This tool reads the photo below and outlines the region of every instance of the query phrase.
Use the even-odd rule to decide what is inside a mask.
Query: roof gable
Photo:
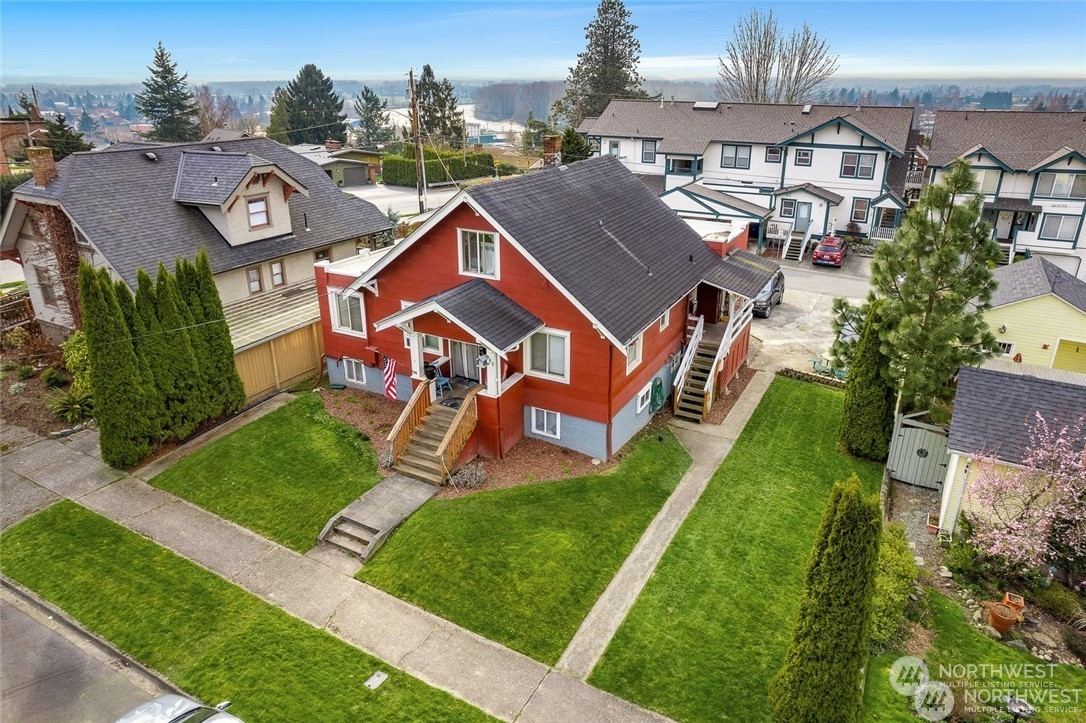
[[[1065,271],[1042,257],[1036,256],[1030,259],[998,267],[992,271],[996,286],[991,302],[991,307],[995,308],[1051,293],[1086,314],[1086,282]]]
[[[897,149],[893,148],[884,140],[871,134],[871,133],[855,124],[843,116],[839,116],[825,121],[811,128],[802,131],[792,137],[781,141],[780,145],[787,145],[807,136],[816,134],[821,130],[835,124],[843,124],[862,136],[875,142],[875,144],[892,153],[897,156],[904,155],[905,148]]]
[[[274,164],[252,153],[232,153],[209,151],[182,151],[173,194],[174,201],[199,205],[223,206],[246,180],[255,172],[261,171],[274,174],[293,189],[308,195],[308,190]]]
[[[978,146],[1007,165],[1011,170],[1024,172],[1048,161],[1057,153],[1066,154],[1065,148],[1086,155],[1086,112],[979,111],[948,111],[940,110],[936,113],[930,151],[930,165],[944,167],[975,150]]]

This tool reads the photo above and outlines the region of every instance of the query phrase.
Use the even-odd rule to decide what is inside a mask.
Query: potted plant
[[[939,530],[939,517],[938,513],[929,513],[927,516],[927,520],[926,524],[927,530],[930,534],[937,534]]]

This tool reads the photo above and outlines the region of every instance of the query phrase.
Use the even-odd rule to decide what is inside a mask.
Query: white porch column
[[[486,393],[489,396],[497,397],[500,392],[501,374],[501,370],[500,366],[501,358],[495,350],[485,345],[480,343],[481,348],[485,349],[486,366],[480,370],[481,375],[481,379],[485,381]]]
[[[413,331],[413,326],[409,322],[402,327],[406,334],[405,338],[410,339],[410,353],[412,369],[412,376],[417,379],[425,378],[423,370],[424,366],[423,347],[422,334]]]

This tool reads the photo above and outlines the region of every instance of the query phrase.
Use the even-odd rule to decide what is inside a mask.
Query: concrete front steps
[[[400,524],[438,491],[438,486],[401,474],[392,474],[351,504],[331,518],[319,536],[319,542],[336,548],[360,558],[364,562],[371,558]]]
[[[421,425],[417,428],[404,451],[392,467],[405,475],[439,486],[445,483],[446,475],[436,451],[456,416],[457,410],[434,403],[429,407]]]
[[[690,369],[687,373],[679,392],[679,397],[675,412],[675,417],[700,424],[703,420],[704,403],[705,397],[704,385],[710,374],[717,350],[714,344],[707,342],[701,342],[698,347]]]

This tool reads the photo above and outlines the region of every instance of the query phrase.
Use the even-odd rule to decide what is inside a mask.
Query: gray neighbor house
[[[265,137],[177,144],[123,143],[99,151],[74,154],[55,164],[49,148],[28,148],[34,178],[15,189],[0,230],[0,253],[23,264],[33,308],[42,331],[59,342],[76,327],[72,312],[79,313],[75,275],[80,259],[102,268],[134,289],[139,267],[154,275],[160,261],[171,267],[177,257],[193,258],[201,247],[207,251],[230,329],[238,367],[250,401],[275,392],[321,370],[322,338],[313,269],[316,262],[340,260],[375,247],[377,237],[390,229],[389,220],[372,204],[342,192],[319,166]]]

